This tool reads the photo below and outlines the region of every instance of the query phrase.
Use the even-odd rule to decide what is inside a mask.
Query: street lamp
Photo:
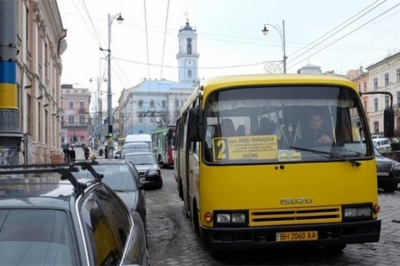
[[[109,52],[108,53],[107,59],[108,63],[108,83],[107,87],[108,111],[108,137],[107,154],[107,158],[110,158],[109,159],[113,157],[114,146],[113,142],[112,115],[112,103],[111,82],[111,52],[110,48],[111,42],[111,36],[112,22],[113,22],[115,18],[121,24],[124,20],[121,15],[121,13],[119,13],[112,17],[109,13],[108,16],[108,48],[107,50],[100,48],[100,50]]]
[[[283,71],[285,75],[286,73],[286,63],[287,55],[286,57],[285,39],[285,22],[283,19],[282,24],[282,30],[278,27],[280,26],[276,26],[269,24],[264,24],[264,28],[261,30],[264,35],[268,35],[266,34],[270,31],[266,28],[267,25],[272,27],[276,29],[278,32],[282,40],[283,58]]]

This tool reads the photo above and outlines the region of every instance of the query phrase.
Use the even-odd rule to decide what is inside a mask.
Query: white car
[[[390,151],[391,149],[391,141],[387,138],[374,138],[372,139],[373,143],[374,147],[375,147],[380,151]]]

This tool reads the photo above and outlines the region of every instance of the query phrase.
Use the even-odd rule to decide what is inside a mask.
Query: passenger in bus
[[[325,129],[323,116],[319,113],[314,113],[310,116],[309,121],[309,131],[304,134],[303,137],[302,141],[301,141],[303,145],[315,145],[328,144],[332,143],[332,135],[326,128]]]
[[[270,134],[272,133],[274,128],[273,128],[271,123],[268,117],[262,117],[260,120],[259,125],[259,129],[254,132],[253,135],[265,135]]]
[[[241,126],[240,124],[236,130],[236,135],[239,136],[244,136],[246,135],[245,130],[245,126],[241,124]]]
[[[221,125],[221,129],[222,137],[236,136],[235,129],[234,125],[231,119],[226,118],[222,120]]]

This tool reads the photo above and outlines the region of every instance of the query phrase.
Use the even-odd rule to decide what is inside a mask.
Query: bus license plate
[[[277,232],[276,235],[276,240],[277,242],[290,241],[295,241],[314,240],[318,240],[318,231],[301,231],[297,232]]]

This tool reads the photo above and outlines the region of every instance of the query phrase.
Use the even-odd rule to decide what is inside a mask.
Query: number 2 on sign
[[[225,154],[226,146],[226,142],[224,140],[220,139],[218,141],[217,139],[217,144],[216,146],[218,147],[218,151],[217,160],[221,160],[226,159],[226,152]]]

